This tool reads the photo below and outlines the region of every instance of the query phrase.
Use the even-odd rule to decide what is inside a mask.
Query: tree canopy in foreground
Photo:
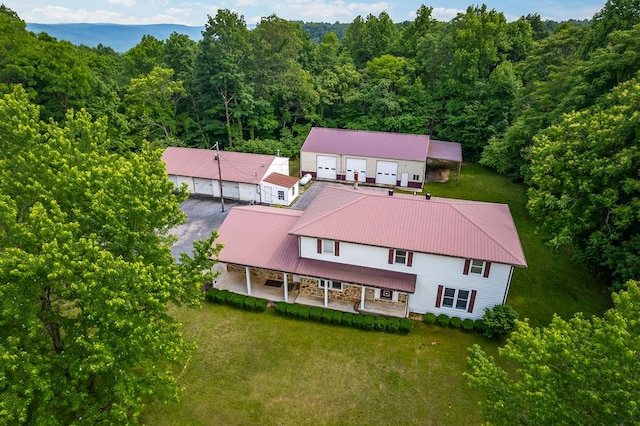
[[[0,100],[0,313],[0,424],[18,424],[135,423],[145,404],[154,400],[167,401],[177,397],[176,381],[170,371],[171,364],[185,364],[192,345],[182,339],[179,325],[168,314],[168,304],[196,304],[199,299],[199,287],[206,278],[201,272],[217,248],[210,249],[214,236],[195,251],[193,260],[184,254],[182,264],[177,265],[169,250],[173,239],[167,232],[185,219],[178,206],[184,195],[173,196],[159,152],[146,147],[138,153],[117,154],[108,152],[104,121],[93,121],[86,112],[68,113],[64,124],[40,122],[39,107],[31,104],[25,91],[19,86]]]
[[[640,418],[640,319],[640,288],[638,282],[628,281],[627,290],[612,294],[614,306],[601,317],[584,318],[580,313],[567,322],[556,315],[547,328],[531,328],[527,322],[518,322],[516,330],[498,354],[517,363],[517,373],[511,374],[500,367],[477,344],[470,348],[469,371],[465,374],[471,386],[484,391],[486,397],[480,404],[486,421],[492,424],[570,425],[581,424],[640,424]]]

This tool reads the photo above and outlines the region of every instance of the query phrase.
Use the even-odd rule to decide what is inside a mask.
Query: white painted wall
[[[298,182],[291,188],[284,187],[267,182],[261,182],[261,190],[263,195],[262,203],[279,205],[288,206],[292,203],[299,193],[299,186]],[[278,191],[284,191],[284,200],[280,200],[278,197]],[[270,197],[266,196],[271,193]]]
[[[266,172],[263,176],[263,178],[267,177],[272,173],[278,173],[283,174],[289,176],[289,158],[285,157],[275,157],[272,163],[267,168]]]
[[[485,278],[479,274],[463,275],[465,259],[422,253],[414,253],[411,268],[405,265],[388,263],[388,248],[368,246],[344,242],[340,242],[340,256],[317,253],[317,239],[308,237],[300,237],[300,253],[301,257],[387,270],[417,274],[416,292],[409,295],[410,311],[423,314],[429,312],[436,314],[444,313],[450,316],[477,319],[483,316],[485,307],[489,308],[502,303],[507,286],[512,266],[492,262],[489,278]],[[477,290],[473,313],[453,308],[435,307],[438,285],[464,290]]]

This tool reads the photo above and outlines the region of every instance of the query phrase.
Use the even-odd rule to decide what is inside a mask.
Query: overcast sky
[[[59,1],[41,0],[1,0],[6,6],[17,12],[21,19],[29,23],[56,23],[75,22],[135,24],[170,23],[203,26],[207,21],[207,15],[215,16],[217,9],[229,9],[243,15],[247,24],[255,24],[264,16],[275,14],[281,18],[311,22],[352,22],[356,16],[376,15],[385,10],[396,23],[414,19],[416,11],[422,3],[433,8],[432,17],[442,21],[449,21],[460,12],[464,12],[469,4],[480,4],[484,2],[471,0],[391,1],[361,0],[357,1],[343,0],[224,0],[202,1],[166,0],[64,0]],[[524,15],[537,13],[544,19],[552,19],[558,21],[570,19],[589,19],[604,6],[606,0],[485,0],[488,8],[503,12],[510,22]]]

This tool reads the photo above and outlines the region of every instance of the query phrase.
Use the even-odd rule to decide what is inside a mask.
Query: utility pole
[[[221,167],[220,162],[221,164],[220,158],[219,143],[215,142],[214,146],[216,150],[216,154],[214,156],[214,161],[217,161],[218,166],[219,178],[219,184],[221,203],[222,212],[226,211],[225,210],[224,208],[223,187],[222,182]]]

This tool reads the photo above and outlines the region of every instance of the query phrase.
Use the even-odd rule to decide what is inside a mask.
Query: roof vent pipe
[[[431,194],[430,193],[426,193],[425,195],[425,199],[428,200],[432,199],[431,198]]]
[[[391,189],[388,190],[388,195],[391,196],[393,196],[394,191]]]

